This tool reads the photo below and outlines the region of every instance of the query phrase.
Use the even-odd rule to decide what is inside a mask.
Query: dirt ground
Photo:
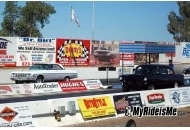
[[[113,119],[109,119],[101,121],[87,123],[83,123],[74,125],[66,126],[67,127],[109,127],[124,126],[129,119],[134,119],[137,127],[190,127],[190,107],[186,108],[181,108],[180,111],[186,112],[186,116],[170,117],[145,117],[139,118],[135,117],[129,118],[131,117],[121,117]]]

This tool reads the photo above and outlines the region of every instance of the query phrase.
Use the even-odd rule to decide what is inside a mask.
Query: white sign
[[[183,105],[190,104],[190,90],[187,88],[183,88],[185,89],[170,90],[169,93],[169,97],[172,105],[175,106]]]
[[[134,66],[134,62],[135,54],[133,53],[124,53],[122,54],[121,52],[120,57],[120,66]]]
[[[34,38],[24,37],[20,37],[18,38],[17,39],[17,66],[30,66],[35,63],[55,63],[56,43],[56,39],[54,38]]]
[[[11,84],[11,86],[13,90],[14,91],[16,92],[14,93],[21,94],[33,94],[34,93],[33,86],[32,84]]]
[[[150,92],[144,92],[143,95],[146,107],[147,106],[170,106],[171,103],[170,102],[168,98],[168,93],[165,91],[152,91],[154,92],[148,91]]]
[[[39,83],[31,84],[29,85],[34,87],[33,88],[34,93],[45,93],[58,92],[62,92],[62,90],[58,83],[57,82],[53,82],[51,83]]]
[[[16,37],[0,37],[0,66],[11,67],[15,67],[16,65],[16,58],[14,57],[16,57],[15,53],[16,55],[16,41],[17,43]]]
[[[29,106],[25,104],[21,103],[16,103],[12,104],[1,104],[0,107],[0,127],[34,127],[34,125],[31,112]]]
[[[103,86],[101,82],[99,81],[101,80],[85,80],[87,81],[84,80],[83,82],[85,85],[87,89],[96,89],[103,88]]]

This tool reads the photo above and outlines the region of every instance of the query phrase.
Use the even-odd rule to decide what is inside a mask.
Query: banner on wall
[[[93,66],[110,66],[119,67],[120,65],[120,60],[119,45],[119,41],[106,41],[92,40],[91,45],[91,51],[92,49],[91,53],[90,58],[91,56],[90,65]]]
[[[34,38],[24,37],[21,37],[17,38],[17,66],[31,66],[32,64],[39,63],[55,63],[56,41],[56,39],[52,38]]]
[[[104,116],[113,115],[115,114],[115,110],[110,98],[110,96],[103,96],[99,97],[87,98],[78,99],[77,101],[82,114],[84,119],[91,118],[100,117]]]
[[[1,104],[0,107],[0,127],[34,127],[34,123],[32,117],[32,116],[29,105],[28,105],[24,103],[18,103],[20,104],[13,103],[15,104]]]
[[[173,90],[169,90],[169,97],[172,105],[175,106],[183,105],[190,104],[190,92],[189,88],[183,88],[185,89]]]
[[[123,66],[121,65],[126,66],[133,66],[134,64],[135,55],[132,53],[122,53],[124,54],[120,54],[120,66]]]
[[[168,93],[165,91],[159,91],[155,92],[146,92],[144,93],[144,97],[145,105],[148,106],[170,106],[171,103],[170,102],[168,98]]]
[[[56,39],[56,63],[59,63],[63,65],[64,66],[89,66],[90,62],[90,40],[72,40],[72,41],[68,39]]]
[[[18,38],[14,37],[0,37],[0,66],[7,67],[16,67],[16,60],[15,55],[16,57],[15,53],[16,55],[16,39]]]

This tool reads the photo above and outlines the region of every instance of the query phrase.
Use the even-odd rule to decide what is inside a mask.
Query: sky
[[[174,11],[178,14],[178,7],[176,2],[130,2],[129,1],[123,2],[102,2],[94,1],[94,40],[105,40],[109,41],[113,40],[132,41],[163,41],[174,42],[173,37],[167,30],[166,26],[169,22],[168,19],[168,15],[170,11]],[[65,1],[53,2],[48,1],[51,5],[55,6],[56,14],[50,16],[50,23],[45,26],[41,31],[44,38],[64,38],[83,39],[87,39],[92,40],[92,17],[93,3],[92,1],[82,2],[69,2]],[[80,23],[81,27],[77,27],[75,21],[72,22],[72,30],[70,25],[71,11],[71,6],[72,6]],[[0,4],[0,13],[2,13],[5,6],[5,2],[1,1]],[[24,5],[24,2],[19,2],[20,6]],[[0,22],[2,22],[3,18],[1,15]]]

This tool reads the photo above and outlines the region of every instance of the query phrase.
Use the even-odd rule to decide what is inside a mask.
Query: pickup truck
[[[184,75],[180,74],[175,74],[173,70],[173,69],[166,65],[163,65],[150,64],[146,65],[140,65],[136,67],[135,72],[134,74],[124,75],[122,75],[118,78],[120,78],[120,82],[122,85],[122,90],[123,92],[127,92],[130,90],[151,90],[158,89],[173,88],[177,88],[180,86],[184,85]]]

